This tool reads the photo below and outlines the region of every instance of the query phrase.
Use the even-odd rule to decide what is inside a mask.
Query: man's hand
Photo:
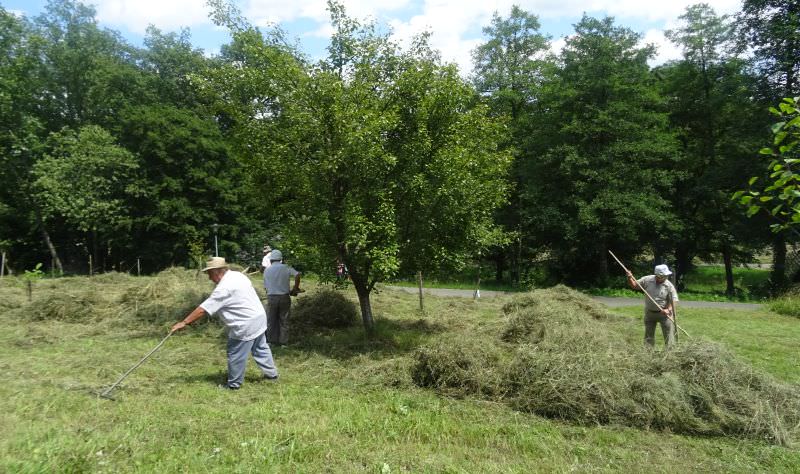
[[[178,330],[182,329],[188,325],[183,321],[181,321],[173,325],[170,332],[174,332]]]
[[[303,290],[297,287],[296,287],[291,290],[290,291],[290,296],[296,296],[300,293],[305,292],[305,290]]]

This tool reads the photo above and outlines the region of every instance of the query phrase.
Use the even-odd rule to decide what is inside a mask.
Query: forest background
[[[705,3],[688,7],[668,37],[683,50],[684,58],[651,68],[654,47],[642,44],[641,35],[609,18],[582,17],[560,53],[554,54],[535,14],[514,7],[506,17],[496,15],[484,30],[487,40],[473,51],[474,69],[468,74],[443,61],[424,33],[406,48],[393,43],[381,26],[349,17],[342,4],[328,3],[334,32],[325,58],[313,62],[278,28],[266,30],[251,26],[232,3],[210,0],[214,22],[230,30],[232,40],[213,58],[191,45],[189,30],[166,34],[151,26],[142,47],[131,46],[115,31],[99,28],[93,8],[72,0],[54,0],[35,18],[18,17],[0,7],[0,244],[7,270],[18,274],[39,264],[53,274],[85,274],[109,271],[155,273],[171,265],[194,266],[214,251],[244,267],[257,268],[264,242],[283,250],[297,267],[332,279],[338,261],[347,264],[364,314],[375,282],[417,274],[452,275],[471,267],[491,268],[492,278],[520,287],[561,282],[578,285],[604,284],[613,272],[609,248],[624,260],[669,261],[680,285],[696,258],[725,262],[728,294],[735,292],[731,268],[766,252],[772,256],[771,289],[784,288],[797,272],[791,251],[798,235],[779,211],[750,211],[731,196],[753,184],[751,177],[775,178],[771,154],[758,151],[779,141],[775,113],[794,116],[777,104],[800,93],[800,6],[789,0],[745,0],[736,16],[719,15]],[[777,151],[791,161],[794,147]]]

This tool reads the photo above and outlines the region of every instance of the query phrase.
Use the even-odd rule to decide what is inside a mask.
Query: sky
[[[659,64],[680,57],[680,50],[664,38],[663,30],[675,27],[686,7],[700,0],[385,0],[342,0],[349,16],[361,19],[372,19],[391,30],[394,37],[401,44],[422,31],[432,31],[431,43],[447,62],[456,62],[465,75],[472,70],[471,51],[486,40],[481,29],[489,24],[494,13],[506,18],[514,4],[540,18],[541,32],[551,37],[553,50],[558,51],[584,13],[594,17],[613,16],[617,25],[628,27],[643,35],[644,41],[656,45],[659,51],[652,64]],[[208,18],[207,0],[88,0],[83,2],[95,6],[99,23],[103,27],[118,31],[132,44],[140,46],[147,26],[152,24],[164,32],[177,31],[184,27],[190,30],[193,44],[213,56],[230,38],[226,31],[214,25]],[[331,30],[324,0],[233,0],[251,24],[262,27],[279,25],[298,41],[303,51],[313,59],[324,56]],[[46,4],[46,0],[0,0],[0,6],[7,10],[32,17],[42,13]],[[732,14],[740,9],[742,0],[704,0],[719,14]]]

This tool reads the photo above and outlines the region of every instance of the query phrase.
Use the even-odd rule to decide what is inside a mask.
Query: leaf
[[[749,178],[748,184],[751,186],[755,184],[758,180],[759,178],[756,176]]]
[[[760,202],[764,203],[767,202],[771,201],[774,198],[770,196],[763,196],[759,198]]]
[[[758,213],[758,212],[761,208],[758,206],[750,206],[747,211],[746,215],[748,216],[746,217],[751,217],[756,214]]]
[[[759,149],[759,153],[765,155],[771,155],[773,154],[773,150],[770,148],[766,147]]]

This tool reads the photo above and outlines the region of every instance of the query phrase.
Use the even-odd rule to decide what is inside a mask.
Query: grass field
[[[766,299],[770,272],[766,269],[756,268],[735,267],[733,270],[736,293],[732,299],[725,294],[726,285],[724,267],[717,265],[706,265],[693,268],[685,278],[686,287],[681,293],[681,298],[687,300],[759,302]],[[611,286],[599,288],[582,288],[586,292],[594,295],[609,296],[638,297],[640,293],[629,289],[623,274],[612,279]],[[450,288],[474,290],[477,284],[475,277],[446,280],[431,278],[424,278],[423,285],[428,288]],[[481,281],[480,286],[481,290],[488,290],[512,292],[527,291],[527,288],[516,288],[506,283],[499,283],[490,279]],[[407,280],[392,281],[392,285],[409,287],[418,285],[417,281]]]
[[[411,353],[419,346],[436,339],[487,338],[500,332],[503,321],[500,310],[509,297],[479,300],[427,297],[425,315],[418,313],[416,296],[385,290],[373,296],[378,335],[367,340],[361,328],[310,333],[274,353],[282,377],[278,383],[261,382],[251,361],[245,386],[235,393],[216,389],[225,371],[225,337],[218,323],[211,320],[178,334],[122,384],[114,402],[98,398],[95,393],[115,380],[162,339],[169,326],[211,289],[206,279],[185,275],[192,290],[180,289],[165,306],[142,297],[164,298],[165,286],[149,277],[70,278],[37,282],[32,303],[28,303],[22,284],[6,278],[0,285],[0,319],[6,329],[0,334],[0,367],[7,380],[0,387],[0,463],[1,472],[527,472],[690,472],[798,472],[800,449],[750,439],[686,436],[614,426],[581,426],[522,413],[504,404],[469,398],[453,399],[413,385],[410,378]],[[721,342],[738,356],[782,381],[800,384],[800,362],[797,349],[800,338],[800,319],[778,315],[765,310],[757,312],[684,308],[678,321],[692,336]],[[641,338],[640,307],[616,310],[631,321],[625,339],[637,345]]]

